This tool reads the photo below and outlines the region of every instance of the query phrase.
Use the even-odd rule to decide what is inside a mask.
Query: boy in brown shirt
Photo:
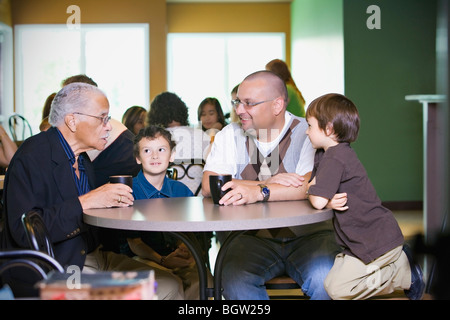
[[[333,220],[338,244],[344,249],[336,256],[334,264],[323,284],[332,299],[366,299],[372,296],[390,293],[398,288],[404,289],[407,296],[412,300],[421,299],[425,288],[422,272],[419,265],[414,263],[408,248],[403,246],[404,238],[396,220],[391,211],[383,206],[364,168],[350,144],[357,139],[359,128],[359,115],[356,107],[347,97],[337,94],[327,94],[314,100],[307,109],[306,117],[308,124],[307,134],[316,150],[314,167],[308,190],[309,200],[314,207],[320,209],[324,208],[337,192],[345,194],[341,206],[333,205],[335,215]]]

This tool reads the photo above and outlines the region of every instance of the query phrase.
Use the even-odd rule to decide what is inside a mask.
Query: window
[[[85,74],[92,78],[105,93],[109,99],[111,116],[120,121],[125,110],[134,105],[138,105],[148,108],[149,94],[149,24],[84,24],[78,29],[70,29],[65,25],[15,25],[16,44],[16,107],[17,113],[24,115],[33,127],[33,134],[38,132],[45,100],[51,93],[59,91],[62,80],[70,76],[78,74]]]
[[[192,126],[197,124],[197,107],[205,97],[216,97],[220,102],[224,113],[230,112],[231,108],[230,99],[230,93],[233,88],[248,75],[253,72],[265,69],[266,63],[276,58],[285,60],[285,33],[170,33],[168,37],[168,90],[177,94],[187,105],[189,109],[189,120]]]

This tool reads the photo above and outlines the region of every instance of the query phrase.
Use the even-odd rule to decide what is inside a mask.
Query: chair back
[[[54,251],[52,243],[50,239],[49,233],[46,227],[42,217],[38,210],[30,210],[22,215],[22,220],[30,247],[35,250],[43,252],[54,258]]]
[[[28,298],[39,297],[39,290],[35,285],[38,281],[47,279],[49,274],[51,271],[64,273],[64,269],[59,262],[45,253],[39,251],[26,249],[18,249],[16,250],[12,250],[0,251],[0,288],[5,285],[7,285],[11,288],[13,295],[17,298],[21,297]]]
[[[17,114],[14,114],[9,117],[9,129],[14,142],[18,143],[19,144],[29,137],[32,136],[32,130],[31,126],[27,120],[21,115]]]
[[[187,159],[183,160],[178,160],[174,163],[169,166],[170,169],[174,168],[177,172],[177,177],[173,179],[183,182],[193,192],[195,196],[198,196],[201,190],[201,186],[203,175],[203,169],[205,162],[203,159]]]
[[[177,180],[178,176],[178,172],[176,168],[168,168],[166,172],[166,176],[170,179]]]

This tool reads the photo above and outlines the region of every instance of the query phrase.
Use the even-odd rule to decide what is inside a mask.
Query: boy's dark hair
[[[134,140],[133,153],[134,157],[138,157],[139,155],[139,142],[144,138],[154,139],[160,136],[161,136],[167,140],[169,144],[170,150],[171,151],[175,148],[176,144],[175,141],[172,140],[172,136],[170,132],[163,127],[158,125],[150,125],[140,130],[138,134],[136,136]]]
[[[306,118],[313,117],[317,119],[319,128],[325,131],[329,123],[333,125],[333,130],[336,135],[338,142],[346,142],[350,143],[356,141],[359,131],[360,121],[358,111],[354,103],[349,99],[343,95],[334,93],[326,94],[317,98],[311,102],[306,111]]]

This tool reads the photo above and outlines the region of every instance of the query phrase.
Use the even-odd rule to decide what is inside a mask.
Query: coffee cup
[[[120,183],[128,185],[131,189],[132,187],[132,183],[133,177],[130,175],[115,175],[109,177],[109,182],[112,183]]]
[[[210,189],[212,199],[215,204],[219,204],[219,200],[229,191],[232,189],[230,188],[224,191],[222,190],[222,186],[228,182],[233,180],[231,175],[210,175],[209,177]]]

